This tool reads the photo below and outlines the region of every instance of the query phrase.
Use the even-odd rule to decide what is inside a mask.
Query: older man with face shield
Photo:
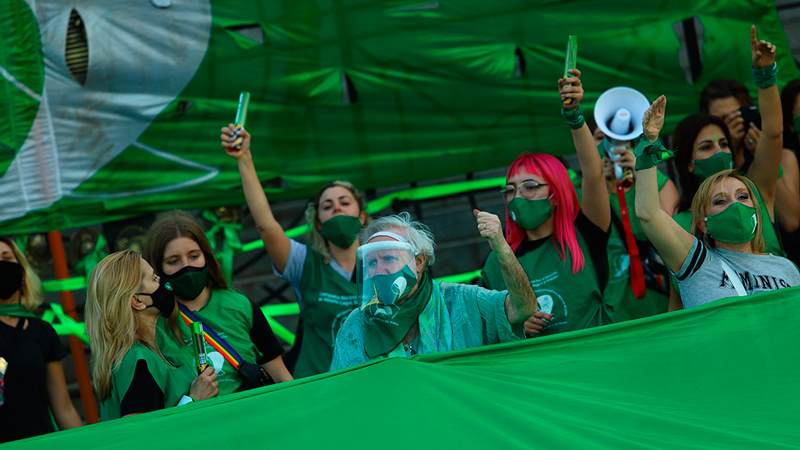
[[[427,270],[435,261],[433,236],[426,226],[411,219],[408,213],[384,217],[374,221],[361,232],[357,266],[359,307],[350,314],[337,335],[331,370],[347,367],[377,359],[461,349],[517,340],[524,337],[524,321],[533,315],[540,328],[553,316],[537,311],[536,296],[522,268],[503,237],[499,219],[495,215],[474,210],[479,231],[500,258],[503,276],[509,289],[501,292],[489,290],[477,286],[433,281]]]

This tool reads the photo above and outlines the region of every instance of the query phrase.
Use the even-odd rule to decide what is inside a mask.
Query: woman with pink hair
[[[583,176],[582,193],[582,206],[566,169],[557,158],[549,154],[525,152],[515,159],[507,171],[507,184],[502,190],[506,205],[506,239],[525,271],[536,293],[540,311],[555,315],[550,321],[534,316],[526,321],[526,333],[543,335],[598,326],[610,322],[608,307],[602,300],[602,289],[606,279],[606,249],[610,224],[610,206],[601,161],[591,132],[585,123],[580,102],[584,96],[579,70],[571,69],[572,76],[558,81],[561,99],[573,99],[563,104],[562,112],[571,130]],[[497,256],[493,253],[488,258],[481,274],[485,287],[497,290],[505,290]]]

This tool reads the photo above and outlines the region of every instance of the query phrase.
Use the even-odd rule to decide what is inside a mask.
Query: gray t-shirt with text
[[[723,268],[720,259],[724,260],[738,275],[748,295],[800,285],[800,273],[795,265],[785,258],[768,254],[751,254],[721,249],[709,249],[695,237],[693,245],[681,269],[675,274],[678,281],[683,302],[685,308],[690,308],[721,299],[738,295],[733,284]]]

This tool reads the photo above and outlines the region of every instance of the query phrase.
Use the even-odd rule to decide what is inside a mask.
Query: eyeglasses
[[[500,190],[507,204],[510,202],[516,197],[516,193],[519,192],[522,197],[526,199],[533,199],[538,191],[539,188],[543,186],[549,186],[545,183],[538,183],[531,180],[522,182],[517,188],[511,183]]]

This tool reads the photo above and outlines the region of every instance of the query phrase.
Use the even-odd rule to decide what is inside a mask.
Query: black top
[[[20,322],[27,319],[28,323],[27,329],[17,329],[0,321],[0,355],[8,361],[8,367],[4,378],[5,392],[5,404],[0,407],[0,443],[26,438],[56,431],[48,410],[49,400],[45,380],[47,363],[61,360],[67,355],[52,325],[37,318],[20,318]],[[9,345],[16,332],[20,334],[13,340],[13,345]]]
[[[607,246],[610,228],[605,231],[601,229],[585,216],[581,209],[577,215],[575,221],[576,230],[582,235],[589,249],[590,255],[596,271],[601,293],[604,289],[607,281]],[[545,243],[552,242],[553,236],[551,235],[546,237],[531,241],[526,240],[521,243],[515,251],[515,255],[519,258],[528,252],[535,250]]]
[[[130,414],[141,413],[164,409],[164,394],[149,371],[146,360],[140,359],[137,363],[132,381],[120,404],[120,418]]]
[[[254,302],[250,301],[253,311],[253,325],[250,331],[250,339],[263,356],[257,363],[260,365],[270,361],[282,355],[284,349],[274,334],[266,318],[260,309],[256,306]]]

